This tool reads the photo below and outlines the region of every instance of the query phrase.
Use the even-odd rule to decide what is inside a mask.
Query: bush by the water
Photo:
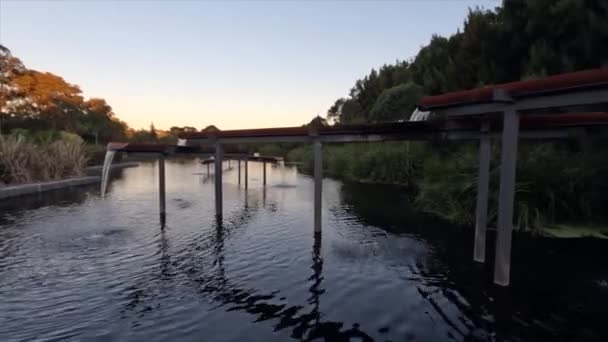
[[[406,185],[405,189],[418,207],[459,224],[470,225],[474,224],[478,170],[478,152],[476,144],[447,145],[443,146],[431,143],[413,143],[383,143],[332,145],[324,146],[323,155],[324,174],[338,178],[366,182]],[[608,183],[603,176],[608,172],[608,166],[605,162],[608,152],[607,148],[595,148],[592,152],[579,143],[547,143],[521,144],[519,151],[517,173],[515,219],[517,229],[530,231],[559,222],[578,222],[595,223],[608,221],[608,214],[603,208],[608,190]],[[500,147],[495,143],[492,155],[488,218],[490,225],[494,225],[496,220],[500,162]],[[299,168],[306,173],[311,173],[313,164],[311,146],[301,146],[288,153],[288,160],[300,163]]]
[[[366,182],[410,185],[415,171],[421,165],[416,161],[420,160],[421,145],[415,143],[387,142],[385,143],[327,145],[323,147],[323,158],[324,172],[328,175],[349,180]],[[313,166],[312,150],[310,146],[301,146],[289,152],[287,156],[288,161],[299,162],[301,171],[311,174]]]
[[[33,136],[24,131],[19,131],[9,135],[0,136],[0,185],[15,184],[55,180],[82,175],[86,164],[86,159],[82,139],[76,135],[63,132],[51,132],[39,133]]]

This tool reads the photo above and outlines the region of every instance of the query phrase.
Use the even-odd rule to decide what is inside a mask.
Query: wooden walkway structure
[[[518,139],[562,139],[586,137],[608,137],[608,112],[579,112],[572,108],[586,108],[608,104],[608,69],[596,69],[553,76],[545,78],[488,86],[476,89],[425,97],[419,103],[419,109],[433,112],[433,117],[426,121],[386,123],[362,125],[341,125],[318,127],[292,127],[234,130],[210,132],[185,133],[179,136],[178,146],[110,143],[107,150],[158,154],[162,156],[177,153],[195,153],[203,147],[213,146],[215,150],[215,190],[216,214],[220,219],[222,215],[222,163],[225,145],[286,142],[310,143],[313,147],[314,171],[314,234],[321,234],[322,144],[331,143],[409,140],[470,140],[479,141],[479,170],[474,249],[474,261],[485,262],[490,158],[491,143],[493,139],[501,139],[501,159],[494,283],[506,287],[510,281],[511,242],[512,237]],[[164,178],[161,182],[161,200],[164,200]],[[159,167],[164,170],[164,156]]]

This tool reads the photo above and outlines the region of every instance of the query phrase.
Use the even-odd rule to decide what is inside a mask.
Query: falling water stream
[[[108,150],[106,153],[102,170],[101,191],[101,196],[104,197],[106,192],[109,175],[109,170],[110,172],[112,162],[114,158],[116,152]]]

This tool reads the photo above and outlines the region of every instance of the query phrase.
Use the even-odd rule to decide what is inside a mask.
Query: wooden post
[[[513,220],[517,155],[517,151],[519,128],[519,120],[518,113],[513,109],[509,109],[503,112],[503,128],[501,148],[501,161],[499,195],[497,231],[494,282],[499,285],[504,286],[508,286],[510,282],[511,247],[512,239]]]
[[[237,159],[238,176],[238,183],[240,186],[241,182],[241,159],[239,159],[241,158]]]
[[[485,261],[486,241],[487,219],[488,196],[489,186],[490,155],[491,149],[491,140],[487,135],[480,138],[479,151],[479,161],[478,186],[476,212],[475,238],[474,241],[474,261],[483,263]],[[482,126],[482,133],[488,134],[489,129],[489,124],[485,122]]]
[[[222,183],[222,169],[223,153],[222,146],[218,143],[216,144],[215,163],[215,200],[216,216],[221,217],[223,212]]]
[[[166,216],[166,204],[165,181],[165,160],[164,155],[161,154],[158,160],[159,182],[159,207],[161,223],[164,224]]]
[[[209,179],[210,175],[210,167],[209,163],[206,164],[207,168],[207,176]]]
[[[266,186],[267,183],[266,178],[266,162],[265,160],[262,162],[263,166],[263,186]]]
[[[313,145],[314,163],[314,233],[321,233],[322,205],[322,145],[320,141],[314,141]]]

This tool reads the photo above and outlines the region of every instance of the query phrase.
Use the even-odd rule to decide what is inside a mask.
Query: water
[[[101,190],[100,191],[101,197],[104,197],[106,193],[109,176],[109,174],[114,157],[116,152],[114,151],[108,150],[106,153],[103,166],[102,171]]]
[[[250,163],[250,187],[247,192],[237,185],[236,169],[224,175],[224,221],[214,220],[213,182],[204,184],[195,173],[199,168],[195,161],[167,161],[167,224],[159,225],[156,163],[145,163],[112,176],[104,200],[96,186],[61,191],[0,204],[0,341],[58,340],[79,341],[279,341],[291,340],[334,341],[460,341],[464,340],[563,341],[606,341],[608,290],[608,261],[605,256],[606,242],[591,240],[533,240],[518,236],[514,238],[512,287],[503,290],[492,285],[492,260],[485,267],[472,262],[472,231],[460,229],[412,210],[404,191],[394,187],[348,184],[326,179],[323,185],[323,238],[314,238],[312,213],[313,179],[287,170],[288,182],[296,187],[281,187],[280,174],[269,173],[269,185],[264,192],[261,186],[261,165]]]

